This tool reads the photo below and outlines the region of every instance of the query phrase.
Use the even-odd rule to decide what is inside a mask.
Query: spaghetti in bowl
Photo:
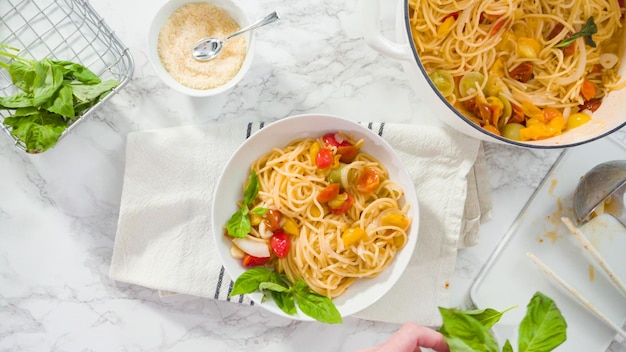
[[[344,317],[361,311],[381,298],[401,276],[413,253],[418,238],[419,210],[414,185],[402,161],[385,140],[363,125],[337,117],[325,115],[299,115],[274,122],[249,137],[232,155],[216,185],[212,213],[213,232],[224,267],[236,284],[233,292],[237,292],[237,279],[260,268],[284,275],[287,286],[301,287],[303,282],[316,300],[321,297],[331,300],[339,316]],[[313,320],[302,306],[288,314],[281,303],[273,299],[265,300],[262,292],[255,290],[248,295],[254,302],[274,313],[302,320]],[[241,231],[242,215],[244,207],[249,224],[247,229]],[[330,160],[320,156],[326,150],[331,153]]]

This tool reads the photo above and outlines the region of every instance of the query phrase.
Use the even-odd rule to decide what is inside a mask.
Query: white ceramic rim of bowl
[[[251,66],[254,54],[255,42],[254,30],[242,34],[246,39],[247,47],[246,56],[238,73],[223,85],[215,88],[203,90],[199,89],[194,89],[183,85],[174,79],[162,64],[158,52],[158,39],[161,28],[174,11],[186,4],[190,3],[205,2],[213,4],[229,14],[239,25],[242,28],[249,25],[251,23],[249,18],[241,8],[229,0],[169,0],[158,10],[153,19],[149,30],[148,41],[148,56],[153,68],[159,77],[170,87],[189,96],[200,97],[213,96],[224,92],[232,88],[241,81]]]
[[[230,242],[223,234],[223,226],[237,209],[236,204],[243,196],[243,185],[247,181],[251,163],[274,147],[282,147],[296,138],[317,137],[325,133],[341,130],[347,133],[353,133],[355,137],[366,139],[362,150],[375,157],[385,165],[394,181],[404,188],[405,194],[404,200],[411,204],[409,211],[412,220],[408,242],[388,267],[375,278],[356,280],[345,294],[333,300],[342,317],[350,316],[372,305],[388,292],[403,274],[414,252],[418,240],[419,218],[419,205],[414,185],[406,166],[388,142],[367,127],[350,120],[332,115],[316,114],[306,114],[287,117],[267,125],[252,135],[237,148],[226,165],[219,178],[215,188],[211,214],[212,220],[212,229],[216,246],[226,272],[234,280],[246,270],[239,259],[234,259],[230,254]],[[261,303],[262,293],[256,292],[248,295],[256,304],[276,314],[298,320],[314,320],[299,311],[293,316],[288,315],[278,308],[272,299]],[[391,160],[384,160],[383,155],[391,156]],[[273,137],[264,139],[268,134]]]

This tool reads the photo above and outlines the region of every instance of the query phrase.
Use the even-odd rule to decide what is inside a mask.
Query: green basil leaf
[[[442,329],[440,329],[450,347],[450,351],[472,351],[499,352],[499,348],[495,339],[491,334],[488,328],[483,325],[474,317],[456,309],[450,309],[439,307],[440,313],[443,319]]]
[[[20,92],[10,96],[0,96],[0,108],[7,109],[13,109],[31,107],[33,106],[33,102],[32,97],[28,94],[24,92]]]
[[[552,299],[539,292],[536,292],[527,306],[527,312],[521,323],[519,328],[518,347],[518,352],[544,352],[552,350],[561,344],[566,340],[566,333],[567,325],[565,320],[560,311]]]
[[[96,84],[71,84],[72,91],[78,102],[90,102],[98,99],[102,95],[111,91],[111,90],[119,85],[119,82],[115,80],[109,80]]]
[[[578,32],[556,44],[555,47],[566,47],[568,46],[577,39],[581,37],[584,37],[586,44],[592,47],[596,47],[595,43],[592,39],[592,35],[597,33],[597,26],[594,21],[594,17],[590,17],[586,22],[583,28]]]
[[[13,116],[17,117],[24,116],[30,116],[38,114],[40,114],[40,110],[34,107],[30,106],[28,107],[20,108],[16,109],[13,115]]]
[[[241,209],[233,214],[227,223],[227,231],[229,236],[240,238],[246,237],[251,230],[251,225],[249,217],[246,213],[247,208],[244,204]]]
[[[260,184],[255,170],[252,170],[250,175],[248,181],[246,188],[244,192],[244,204],[248,205],[252,203],[257,196],[260,188]]]
[[[33,64],[31,63],[18,60],[13,60],[9,66],[9,71],[13,84],[18,88],[27,93],[32,93],[33,88],[33,84],[35,76],[35,70]]]
[[[51,112],[67,117],[71,119],[75,119],[75,113],[74,109],[73,100],[72,90],[68,84],[63,83],[61,87],[53,96],[50,100],[42,105],[42,107]]]
[[[80,64],[68,61],[53,61],[53,63],[63,68],[64,79],[69,81],[76,80],[86,84],[97,84],[101,82],[101,79],[94,73],[86,67]]]
[[[272,278],[277,275],[274,271],[264,268],[258,268],[248,269],[240,275],[235,281],[231,292],[229,298],[241,294],[246,294],[254,292],[258,290],[261,283],[266,282],[271,282]]]
[[[507,339],[504,344],[502,350],[502,352],[513,352],[513,349],[511,344],[509,340]]]
[[[504,313],[513,308],[512,307],[500,312],[491,308],[476,310],[470,310],[464,311],[464,313],[471,316],[479,321],[483,325],[487,328],[490,329],[500,320]]]
[[[294,296],[291,292],[280,292],[272,291],[271,294],[274,301],[279,308],[284,312],[289,315],[293,315],[297,313]]]
[[[56,144],[58,139],[66,128],[67,124],[66,120],[61,116],[57,114],[50,113],[44,110],[38,110],[27,116],[10,116],[4,119],[4,124],[12,128],[11,134],[24,143],[26,151],[30,153],[39,153],[49,149]]]
[[[270,209],[262,207],[261,207],[257,207],[253,209],[250,212],[254,214],[261,215],[265,215],[268,211]]]
[[[333,324],[338,323],[342,323],[341,315],[333,303],[331,299],[311,291],[304,281],[298,280],[293,287],[298,306],[303,313],[321,322]]]
[[[40,107],[53,97],[54,94],[60,89],[63,82],[63,74],[62,69],[58,66],[53,64],[49,59],[46,58],[36,62],[34,66],[35,74],[33,81],[33,88],[32,92],[33,96],[33,106]]]
[[[267,282],[262,282],[258,285],[259,290],[267,290],[275,292],[287,292],[289,291],[289,287],[287,287],[283,284],[282,284],[266,281]]]

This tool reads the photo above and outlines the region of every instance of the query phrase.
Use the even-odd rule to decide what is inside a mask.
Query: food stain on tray
[[[572,206],[571,207],[573,195],[569,194],[563,199],[559,196],[555,196],[555,190],[558,184],[558,179],[553,177],[550,181],[550,185],[548,191],[549,196],[555,199],[555,210],[544,218],[543,229],[543,233],[539,234],[536,240],[541,243],[548,241],[552,244],[555,244],[560,238],[564,237],[564,232],[562,228],[561,218],[564,216],[571,216],[573,211]],[[567,203],[567,207],[563,205]]]

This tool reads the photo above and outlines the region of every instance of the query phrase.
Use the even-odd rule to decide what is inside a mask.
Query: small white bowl
[[[249,69],[251,65],[253,58],[255,43],[254,31],[250,31],[242,34],[245,38],[247,46],[246,56],[238,73],[223,85],[209,89],[196,89],[188,87],[176,81],[163,65],[158,52],[158,44],[159,34],[163,26],[173,13],[182,6],[189,3],[207,2],[214,5],[230,15],[242,29],[252,23],[242,9],[230,0],[170,0],[162,6],[156,14],[150,26],[148,38],[148,56],[151,63],[158,76],[169,86],[174,89],[187,95],[197,97],[204,97],[216,95],[224,92],[232,88],[239,83]],[[191,48],[189,50],[191,56]]]
[[[355,122],[334,116],[310,114],[290,117],[271,123],[249,137],[231,156],[216,184],[212,208],[212,229],[217,249],[225,269],[234,281],[248,268],[243,267],[241,260],[233,258],[230,253],[231,242],[223,233],[223,228],[237,208],[237,202],[242,196],[242,188],[248,178],[251,164],[257,159],[276,147],[283,147],[295,139],[311,137],[316,138],[326,133],[342,131],[364,141],[362,150],[374,157],[388,169],[390,179],[399,184],[404,189],[404,201],[409,204],[409,217],[413,218],[408,234],[408,242],[399,252],[387,268],[374,278],[356,280],[346,292],[333,300],[341,316],[345,317],[361,311],[374,303],[388,292],[401,276],[406,268],[414,252],[418,240],[419,214],[418,200],[413,182],[403,162],[387,141],[368,128]],[[278,315],[294,319],[311,321],[313,319],[299,311],[295,315],[291,316],[284,313],[272,300],[262,301],[262,295],[259,291],[248,295],[256,304]]]

